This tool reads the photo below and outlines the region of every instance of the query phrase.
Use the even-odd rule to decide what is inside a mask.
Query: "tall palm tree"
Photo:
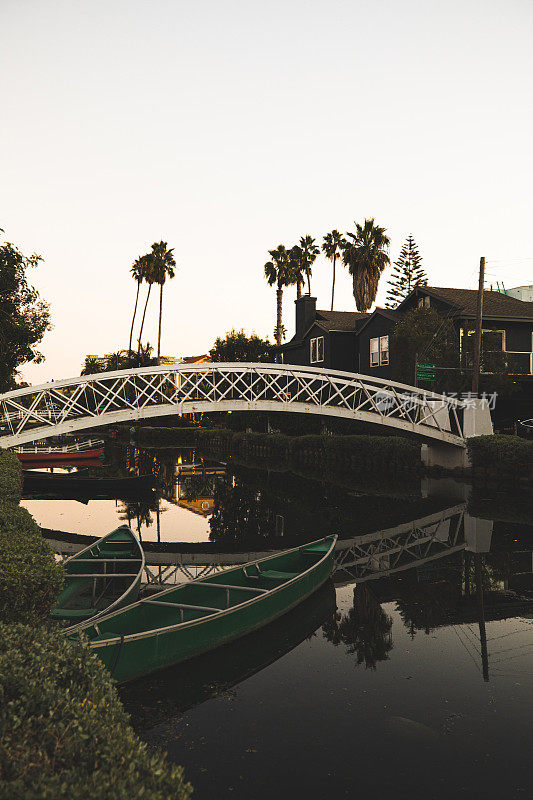
[[[302,252],[302,265],[307,277],[309,296],[311,293],[310,279],[312,272],[312,266],[317,256],[320,252],[320,248],[316,244],[314,238],[309,235],[301,237],[299,244]]]
[[[356,224],[356,233],[346,233],[349,239],[343,253],[343,260],[353,278],[353,292],[357,309],[362,312],[366,312],[371,306],[376,298],[379,280],[384,269],[390,262],[388,251],[390,240],[384,228],[377,226],[373,218],[365,220],[364,225]]]
[[[157,360],[158,366],[160,362],[160,349],[163,299],[163,287],[167,277],[171,280],[174,276],[174,269],[177,265],[173,255],[173,248],[168,248],[167,242],[161,241],[152,245],[151,261],[153,270],[154,282],[159,284],[160,288],[159,318],[158,331]]]
[[[139,332],[137,354],[137,358],[140,359],[142,335],[147,308],[153,283],[155,282],[152,258],[152,252],[142,257],[143,261],[143,279],[148,285],[148,289]]]
[[[144,279],[144,257],[142,256],[135,260],[130,270],[131,273],[137,284],[136,296],[130,331],[128,350],[128,356],[131,357],[131,349],[134,325],[136,314],[141,283]]]
[[[333,269],[332,289],[331,310],[333,312],[334,304],[334,295],[336,268],[336,261],[338,256],[341,255],[346,245],[346,241],[342,235],[335,229],[323,237],[322,251],[328,259],[332,261]]]
[[[276,342],[278,346],[282,344],[282,333],[283,329],[282,318],[282,303],[283,287],[294,284],[294,275],[288,250],[281,243],[276,249],[268,251],[273,259],[264,265],[264,274],[270,287],[276,283],[277,314],[277,319],[275,332]]]
[[[302,296],[302,287],[305,277],[305,269],[304,265],[303,252],[299,245],[294,245],[288,252],[295,283],[297,288],[297,300]]]

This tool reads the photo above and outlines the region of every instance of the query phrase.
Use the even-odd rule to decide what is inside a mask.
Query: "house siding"
[[[370,367],[370,340],[374,338],[391,335],[395,322],[381,315],[377,315],[367,323],[359,335],[359,353],[360,373],[387,379],[393,378],[394,372],[394,356],[389,353],[389,364],[385,366]]]

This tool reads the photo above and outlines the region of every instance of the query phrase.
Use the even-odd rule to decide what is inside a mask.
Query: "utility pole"
[[[477,301],[476,330],[475,329],[474,352],[472,386],[472,394],[477,395],[479,391],[479,382],[481,354],[482,328],[483,300],[484,281],[485,269],[485,257],[480,257],[479,282]]]

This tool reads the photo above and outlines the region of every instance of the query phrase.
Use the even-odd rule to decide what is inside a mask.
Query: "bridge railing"
[[[364,420],[410,431],[458,445],[464,446],[464,402],[392,381],[356,374],[283,364],[208,363],[196,365],[176,365],[99,373],[22,389],[0,395],[0,446],[7,447],[60,433],[133,419],[194,411],[222,411],[236,409],[283,411],[295,411]]]

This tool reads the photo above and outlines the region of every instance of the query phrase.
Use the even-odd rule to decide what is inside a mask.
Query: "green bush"
[[[20,502],[22,490],[22,471],[20,463],[16,455],[11,451],[0,449],[0,502],[9,502],[17,504]]]
[[[3,502],[0,506],[0,621],[20,621],[33,623],[48,614],[62,586],[64,574],[62,566],[56,562],[52,550],[42,537],[39,527],[28,512],[23,508]]]
[[[168,765],[164,754],[149,752],[132,730],[108,672],[84,640],[68,641],[54,629],[0,624],[0,797],[4,800],[80,800],[111,797],[115,800],[187,800],[193,789],[184,781],[182,767]]]
[[[516,478],[526,477],[533,472],[533,442],[515,436],[501,435],[489,435],[485,436],[473,437],[467,440],[468,453],[474,470],[481,469],[488,469],[499,474],[504,473],[514,474]]]

